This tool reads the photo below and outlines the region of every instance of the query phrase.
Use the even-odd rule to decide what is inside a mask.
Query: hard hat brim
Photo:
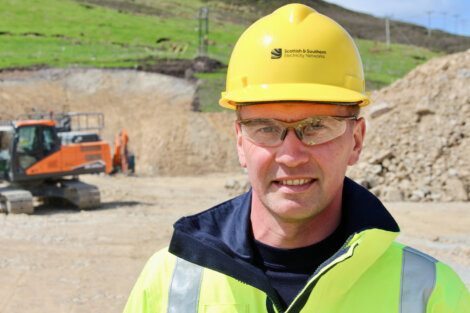
[[[224,107],[230,109],[236,109],[237,103],[247,104],[252,102],[256,103],[263,102],[290,101],[332,102],[333,103],[356,103],[361,107],[369,104],[370,100],[365,94],[359,92],[344,88],[329,85],[315,84],[272,84],[270,85],[265,84],[261,85],[252,85],[244,88],[229,92],[223,92],[219,104]]]

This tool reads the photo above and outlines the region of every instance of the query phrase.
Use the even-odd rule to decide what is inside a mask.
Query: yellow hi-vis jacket
[[[343,194],[343,213],[347,219],[347,228],[352,231],[350,237],[339,250],[318,268],[288,307],[282,305],[263,272],[250,263],[249,203],[251,199],[250,193],[231,200],[205,212],[181,220],[175,224],[175,230],[169,250],[164,249],[156,253],[148,262],[133,289],[124,311],[128,313],[158,312],[179,313],[285,312],[352,313],[470,313],[470,294],[458,276],[446,265],[423,253],[394,241],[398,233],[398,226],[376,198],[350,180],[346,179]]]

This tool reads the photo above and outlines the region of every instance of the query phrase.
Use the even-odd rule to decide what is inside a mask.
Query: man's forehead
[[[261,103],[238,106],[237,110],[240,118],[273,118],[286,121],[294,121],[317,115],[322,116],[349,116],[354,114],[358,107],[356,106],[325,103],[305,102],[272,102],[268,103]]]

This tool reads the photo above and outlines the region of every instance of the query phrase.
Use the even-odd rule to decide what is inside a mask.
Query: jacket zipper
[[[335,266],[340,263],[348,259],[353,255],[355,248],[359,245],[358,241],[352,243],[350,247],[346,250],[344,249],[350,244],[350,240],[357,234],[352,234],[348,238],[343,245],[335,254],[318,266],[311,278],[293,301],[288,307],[284,313],[297,313],[304,307],[298,308],[296,307],[296,303],[298,303],[301,298],[309,295],[320,278]],[[344,255],[348,255],[343,259],[339,260],[337,259]],[[308,294],[305,294],[306,290],[312,288]]]

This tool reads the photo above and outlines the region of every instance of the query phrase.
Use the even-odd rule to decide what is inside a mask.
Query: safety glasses
[[[358,120],[357,116],[315,116],[294,122],[285,122],[274,119],[266,118],[244,119],[236,121],[241,126],[242,135],[257,145],[269,147],[275,147],[280,145],[287,135],[289,129],[293,129],[299,140],[309,146],[321,144],[334,139],[344,134],[347,127],[347,120]]]

